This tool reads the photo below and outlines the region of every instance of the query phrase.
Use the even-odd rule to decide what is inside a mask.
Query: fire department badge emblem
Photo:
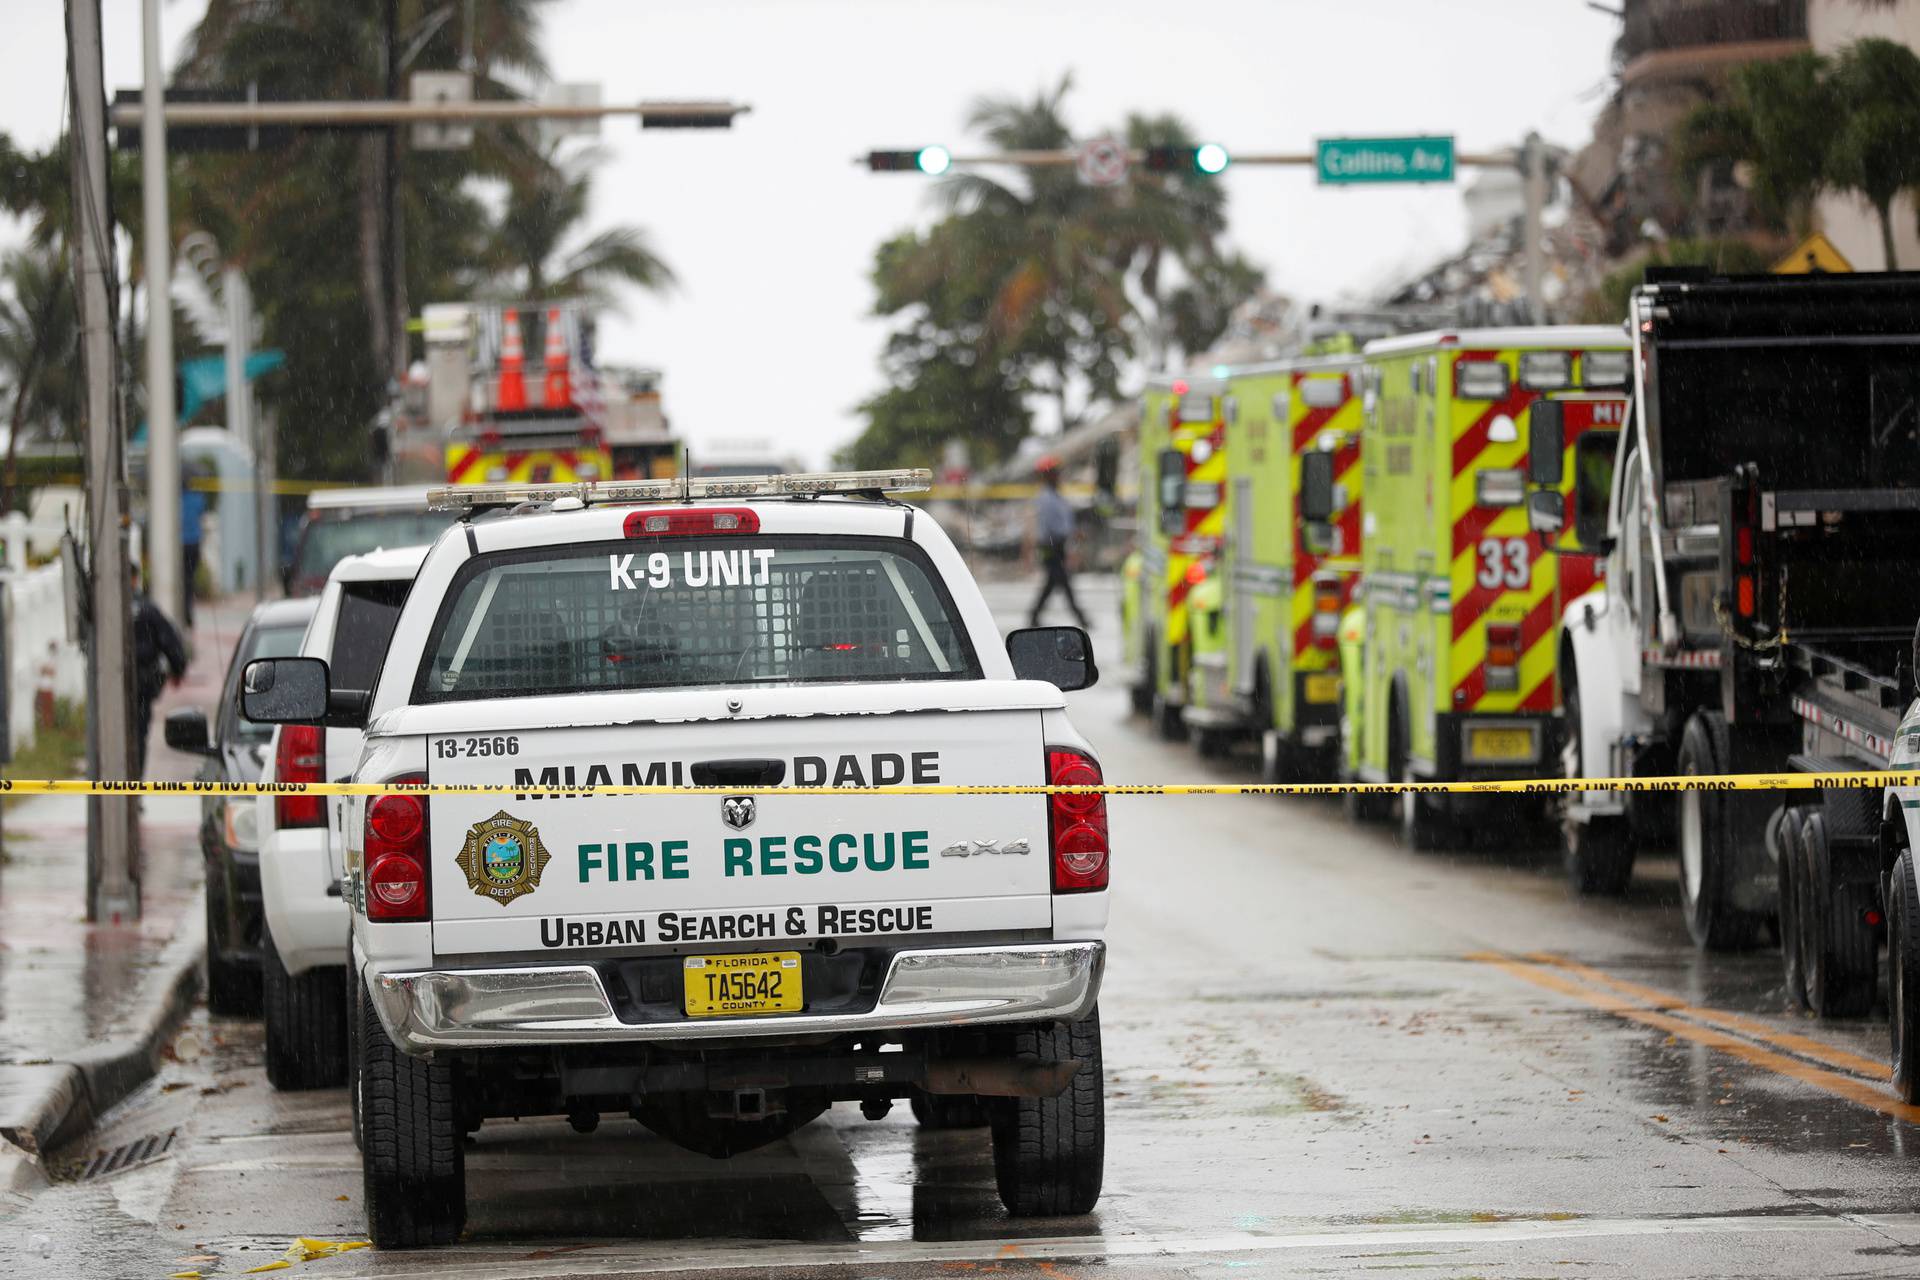
[[[534,892],[551,857],[534,826],[502,811],[470,828],[457,862],[474,892],[506,906],[519,897]]]

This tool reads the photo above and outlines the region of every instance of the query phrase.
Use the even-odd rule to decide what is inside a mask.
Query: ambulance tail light
[[[318,725],[287,724],[280,727],[275,762],[274,781],[286,783],[315,783],[325,781],[325,730]],[[325,798],[310,794],[279,795],[275,799],[275,825],[281,829],[321,827],[325,825]]]
[[[1102,890],[1108,886],[1109,841],[1105,795],[1098,793],[1071,793],[1049,795],[1049,840],[1052,856],[1054,893],[1066,893]],[[1090,756],[1071,748],[1048,748],[1048,783],[1055,786],[1099,786],[1104,780],[1098,765]]]
[[[1188,568],[1185,574],[1185,581],[1191,587],[1196,587],[1205,582],[1208,576],[1208,567],[1205,561],[1195,561]]]
[[[1337,578],[1321,578],[1314,582],[1314,611],[1312,621],[1312,635],[1314,644],[1319,648],[1332,649],[1336,646],[1341,606],[1341,584]]]
[[[430,918],[427,798],[417,793],[393,792],[373,797],[366,809],[364,836],[367,917],[373,921],[423,921]],[[398,783],[423,783],[424,775],[411,775],[391,780]]]
[[[1521,638],[1521,627],[1513,623],[1488,623],[1485,628],[1487,648],[1485,688],[1490,691],[1514,691],[1518,690]]]
[[[694,536],[720,534],[753,534],[759,531],[758,513],[749,508],[714,508],[708,509],[653,511],[635,511],[626,517],[623,527],[626,537]]]

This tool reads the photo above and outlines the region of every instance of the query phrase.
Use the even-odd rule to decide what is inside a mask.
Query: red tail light
[[[366,910],[369,921],[422,921],[430,918],[428,831],[426,798],[418,793],[386,793],[373,798],[367,806],[364,833],[364,864],[366,868]],[[425,782],[421,775],[398,778],[396,782]]]
[[[1756,598],[1753,577],[1743,574],[1736,579],[1736,603],[1738,614],[1743,618],[1752,618],[1755,613]]]
[[[634,511],[626,517],[622,528],[626,537],[690,536],[734,533],[753,534],[759,531],[758,513],[749,508],[709,508],[677,511]]]
[[[1203,562],[1197,561],[1190,565],[1185,574],[1185,580],[1189,586],[1197,586],[1203,583],[1208,575],[1208,566]]]
[[[281,727],[276,754],[274,778],[276,782],[325,782],[325,731],[321,726],[288,724]],[[325,826],[325,798],[317,795],[279,795],[275,800],[275,822],[280,829]]]
[[[1049,797],[1049,829],[1053,871],[1053,886],[1056,893],[1078,892],[1105,889],[1108,883],[1109,843],[1105,796],[1099,793],[1056,794]],[[1098,765],[1092,758],[1074,749],[1053,748],[1048,751],[1049,783],[1056,786],[1098,786],[1104,781]]]
[[[1336,578],[1320,578],[1314,582],[1314,615],[1312,621],[1313,642],[1318,648],[1332,649],[1336,646],[1341,599],[1341,582]]]
[[[1511,691],[1518,688],[1518,668],[1520,660],[1521,628],[1517,623],[1487,623],[1485,630],[1487,649],[1485,687],[1491,691]]]

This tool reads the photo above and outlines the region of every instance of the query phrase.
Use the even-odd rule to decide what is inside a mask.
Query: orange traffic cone
[[[561,312],[557,309],[549,309],[547,313],[544,357],[546,370],[544,394],[546,408],[566,408],[572,401],[569,359],[566,344],[561,328]]]
[[[517,310],[509,309],[504,312],[500,370],[495,407],[499,411],[522,410],[528,408],[524,378],[524,352]]]

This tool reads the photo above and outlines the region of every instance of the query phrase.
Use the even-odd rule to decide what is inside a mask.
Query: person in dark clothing
[[[1069,572],[1069,550],[1075,526],[1075,514],[1060,493],[1058,465],[1050,458],[1041,461],[1037,470],[1042,487],[1035,501],[1035,541],[1044,577],[1040,591],[1031,608],[1029,626],[1040,626],[1041,613],[1055,590],[1059,588],[1082,629],[1089,628],[1089,623],[1074,594]]]
[[[184,675],[188,662],[185,645],[177,628],[142,590],[137,566],[132,573],[131,625],[133,633],[135,665],[136,729],[135,757],[138,777],[143,778],[154,701],[169,680],[176,682]]]

